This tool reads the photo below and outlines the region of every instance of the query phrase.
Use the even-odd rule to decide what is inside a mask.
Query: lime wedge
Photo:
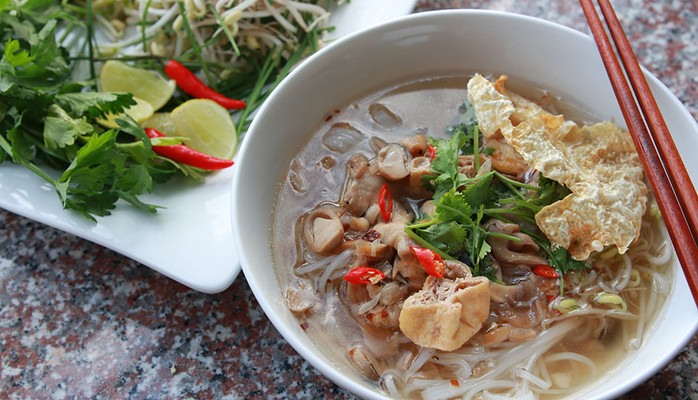
[[[229,111],[215,102],[207,99],[194,99],[185,102],[173,110],[170,115],[177,136],[189,138],[184,144],[198,151],[223,159],[231,159],[235,152],[237,144],[237,137],[235,127]]]
[[[151,117],[144,121],[141,125],[144,129],[149,128],[154,129],[163,134],[167,136],[178,136],[171,118],[170,113],[158,112],[160,113],[154,113]]]
[[[120,61],[114,60],[110,60],[105,63],[100,72],[99,81],[100,90],[106,92],[121,92],[132,93],[133,95],[149,103],[155,111],[159,109],[170,100],[173,94],[177,84],[171,80],[167,80],[160,76],[150,71],[138,68],[132,67]]]

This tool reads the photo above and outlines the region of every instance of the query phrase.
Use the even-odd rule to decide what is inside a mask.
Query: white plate
[[[53,188],[28,170],[9,162],[0,165],[0,207],[23,216],[81,237],[116,251],[145,265],[191,288],[208,293],[220,292],[231,284],[240,271],[230,220],[230,189],[233,169],[229,169],[208,177],[205,183],[198,184],[179,181],[157,186],[155,194],[141,197],[143,201],[167,207],[153,216],[121,203],[109,217],[99,218],[95,224],[72,212],[63,210]],[[341,7],[331,16],[330,25],[337,26],[332,37],[340,37],[377,23],[410,13],[417,0],[383,0],[380,7],[375,7],[374,0],[353,0],[348,4]]]

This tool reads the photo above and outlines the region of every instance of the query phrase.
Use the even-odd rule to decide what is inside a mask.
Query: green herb
[[[431,165],[431,174],[427,176],[425,184],[434,191],[435,214],[423,217],[419,222],[407,225],[405,231],[421,245],[439,253],[444,259],[462,259],[468,261],[474,275],[481,275],[498,282],[489,254],[491,249],[486,240],[489,235],[516,241],[521,240],[513,236],[489,232],[482,226],[488,219],[495,218],[510,222],[510,218],[535,224],[535,214],[544,207],[565,197],[570,191],[556,182],[542,176],[538,186],[522,183],[494,171],[472,178],[458,172],[458,156],[471,154],[479,159],[481,139],[478,127],[469,114],[469,103],[462,105],[459,123],[447,129],[451,139],[430,139],[430,144],[437,149]],[[530,234],[547,255],[551,266],[555,267],[562,275],[569,271],[590,268],[588,264],[573,260],[565,248],[552,249],[549,241],[545,238],[528,231],[522,224],[522,231]],[[477,162],[476,171],[480,168]]]
[[[97,14],[113,12],[112,8],[94,9],[90,0],[83,5],[53,0],[0,0],[0,162],[13,161],[22,165],[53,185],[64,208],[73,210],[90,219],[109,214],[120,199],[148,212],[155,212],[158,207],[141,202],[138,196],[153,191],[154,184],[165,182],[177,173],[201,181],[205,175],[203,171],[154,154],[150,140],[138,124],[129,117],[117,119],[119,129],[107,130],[95,122],[106,114],[119,114],[135,103],[132,94],[95,92],[96,78],[95,62],[106,60],[94,44],[93,19]],[[203,71],[210,85],[226,96],[246,99],[249,106],[238,114],[238,136],[247,129],[252,115],[270,93],[303,57],[316,50],[321,29],[316,27],[307,32],[301,28],[296,34],[299,43],[290,48],[265,49],[238,48],[231,31],[213,6],[208,6],[220,29],[216,34],[198,41],[190,21],[185,14],[183,2],[178,1],[177,5],[182,16],[183,30],[189,40],[189,50],[180,59],[193,69]],[[248,63],[248,68],[232,67],[204,61],[202,51],[217,45],[221,38],[230,41],[228,47]],[[109,57],[128,60],[151,69],[161,69],[162,60],[154,56],[129,56],[117,54]],[[142,50],[148,50],[150,41],[160,32],[147,34],[147,13],[152,3],[148,0],[139,28]],[[84,41],[73,48],[73,57],[61,44],[78,27]],[[91,79],[84,82],[72,81],[78,63],[85,63]],[[176,97],[165,108],[170,109],[187,99]],[[157,144],[179,144],[177,138],[156,141]],[[164,27],[165,34],[175,34],[171,27]],[[55,34],[59,25],[62,31],[60,37]]]
[[[553,248],[551,243],[544,237],[536,234],[522,227],[521,231],[529,235],[538,245],[546,253],[549,264],[557,270],[560,276],[560,293],[562,296],[564,289],[564,282],[563,275],[571,271],[582,271],[593,268],[591,265],[585,262],[573,259],[565,247],[560,246]]]
[[[138,196],[152,191],[153,182],[162,182],[180,170],[195,177],[197,173],[161,160],[151,151],[150,142],[141,128],[131,119],[118,120],[121,130],[106,130],[95,122],[106,113],[120,113],[135,102],[131,94],[91,92],[91,83],[71,82],[72,61],[67,58],[67,51],[57,44],[56,33],[57,19],[46,19],[62,15],[57,7],[47,7],[52,13],[40,13],[32,7],[37,4],[50,4],[41,0],[27,3],[21,8],[10,3],[0,15],[0,29],[2,44],[2,57],[0,61],[0,162],[10,159],[34,172],[54,187],[64,208],[73,210],[93,221],[95,216],[109,215],[119,198],[147,212],[154,212],[158,207],[141,202]]]

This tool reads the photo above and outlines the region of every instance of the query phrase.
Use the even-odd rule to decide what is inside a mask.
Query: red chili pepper
[[[381,212],[383,218],[386,223],[390,221],[393,206],[392,201],[392,197],[386,183],[384,183],[379,194],[378,202]]]
[[[169,60],[164,69],[167,75],[176,82],[181,89],[188,94],[196,98],[211,99],[227,109],[241,109],[246,107],[246,103],[243,101],[229,98],[217,92],[206,85],[191,71],[183,65],[175,60]]]
[[[378,269],[367,267],[358,267],[351,270],[345,274],[344,279],[345,280],[351,283],[360,284],[375,284],[386,277],[384,273]]]
[[[558,272],[552,267],[551,267],[547,265],[540,265],[533,268],[532,272],[537,275],[544,277],[551,278],[558,278],[559,276]]]
[[[235,163],[231,160],[227,160],[214,157],[204,153],[199,152],[185,145],[157,145],[152,147],[154,152],[162,156],[177,162],[206,170],[220,170],[231,166]],[[149,138],[167,137],[153,128],[147,128],[145,131]]]
[[[443,277],[445,273],[445,269],[443,261],[441,255],[429,249],[412,246],[410,248],[416,256],[418,260],[428,274],[435,277],[439,278]]]
[[[428,145],[430,159],[433,160],[435,158],[435,154],[436,150],[434,146],[430,145]]]

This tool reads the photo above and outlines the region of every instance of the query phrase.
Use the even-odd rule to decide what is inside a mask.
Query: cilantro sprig
[[[425,185],[434,191],[435,211],[433,215],[423,215],[416,223],[406,225],[405,232],[421,245],[438,253],[445,259],[466,260],[475,276],[486,276],[490,279],[498,282],[489,256],[491,248],[485,239],[491,236],[501,237],[519,242],[517,237],[487,231],[482,225],[493,217],[507,222],[520,221],[535,223],[534,215],[544,207],[561,199],[571,192],[557,182],[541,176],[539,185],[526,184],[510,178],[494,170],[471,179],[458,171],[458,156],[472,154],[475,161],[479,161],[479,154],[490,150],[480,149],[480,134],[477,123],[472,114],[472,108],[466,103],[461,109],[460,123],[446,129],[451,139],[440,139],[430,138],[430,143],[436,150],[431,165],[431,174],[425,176]],[[529,231],[525,226],[520,224],[522,231],[529,234],[546,254],[550,264],[559,271],[561,276],[568,272],[592,268],[588,264],[572,259],[564,247],[554,248],[545,237]],[[475,162],[475,170],[479,170],[479,162]]]

